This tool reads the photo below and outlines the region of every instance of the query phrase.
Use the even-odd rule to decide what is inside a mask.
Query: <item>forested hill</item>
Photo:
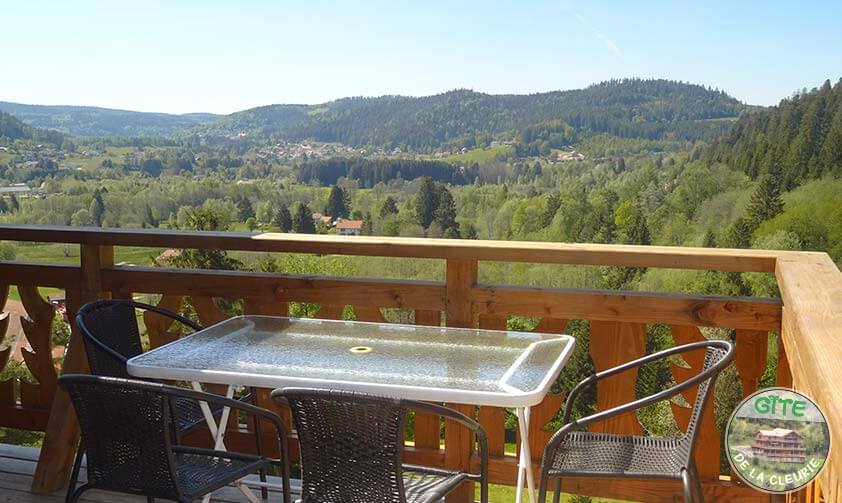
[[[37,127],[53,129],[76,136],[165,136],[182,129],[192,127],[218,119],[218,115],[200,113],[179,115],[140,112],[83,106],[61,106],[20,104],[0,101],[0,111],[14,115],[27,124]]]
[[[319,105],[272,105],[239,112],[193,130],[197,133],[226,136],[243,133],[253,137],[267,137],[272,140],[294,140],[312,139],[327,142],[338,142],[357,147],[369,145],[391,148],[401,146],[423,151],[445,145],[472,147],[478,137],[510,133],[514,140],[529,126],[547,126],[557,134],[571,135],[571,130],[581,136],[591,133],[606,133],[629,138],[666,139],[688,139],[711,138],[726,131],[732,122],[722,119],[735,119],[748,108],[725,93],[701,86],[665,80],[626,79],[605,82],[578,90],[549,92],[529,95],[490,95],[463,89],[426,97],[385,96],[374,98],[347,98]]]
[[[842,175],[842,79],[832,86],[829,80],[820,87],[783,100],[777,106],[762,112],[752,113],[743,116],[728,133],[713,143],[705,156],[712,162],[723,162],[745,171],[752,179],[771,173],[782,182],[784,189],[791,189],[807,180],[820,177],[827,174]]]
[[[35,128],[26,124],[9,114],[0,111],[0,140],[29,140],[39,143],[48,143],[57,146],[61,146],[65,136],[57,131]]]

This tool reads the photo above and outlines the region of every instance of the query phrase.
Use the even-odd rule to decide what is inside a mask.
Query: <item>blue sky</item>
[[[605,79],[625,77],[661,77],[704,84],[723,89],[747,103],[769,105],[799,89],[842,78],[842,4],[831,1],[795,2],[757,1],[443,1],[206,1],[0,1],[0,100],[29,103],[89,105],[171,113],[200,112],[226,113],[269,103],[318,103],[346,96],[394,94],[427,95],[462,87],[490,93],[523,93],[583,87]]]

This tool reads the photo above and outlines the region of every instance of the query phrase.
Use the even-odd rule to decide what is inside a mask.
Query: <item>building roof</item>
[[[784,437],[794,433],[800,437],[803,436],[798,432],[794,430],[780,428],[775,428],[771,430],[760,430],[757,432],[765,436]]]
[[[181,249],[165,249],[159,256],[155,258],[154,262],[159,266],[166,266],[171,264],[171,260],[181,255]]]
[[[339,229],[362,230],[363,220],[349,220],[341,219],[336,223],[336,228]]]
[[[31,188],[27,186],[23,185],[24,186],[18,185],[14,185],[12,186],[0,187],[0,194],[5,193],[26,193],[31,192]]]

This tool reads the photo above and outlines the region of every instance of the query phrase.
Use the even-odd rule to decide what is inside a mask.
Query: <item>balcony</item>
[[[510,315],[524,316],[537,321],[536,331],[564,333],[570,320],[587,320],[588,352],[596,369],[605,369],[645,353],[647,325],[666,325],[676,344],[704,338],[699,326],[734,330],[737,352],[735,365],[744,396],[756,390],[767,367],[767,341],[772,331],[780,334],[776,384],[796,388],[813,397],[828,415],[832,435],[842,439],[842,306],[842,273],[825,253],[779,251],[334,236],[158,231],[30,226],[0,226],[0,240],[79,246],[79,264],[0,262],[0,307],[6,305],[10,285],[15,285],[29,319],[22,324],[29,346],[22,355],[36,382],[11,379],[0,383],[0,427],[46,432],[41,451],[0,446],[0,465],[31,463],[14,477],[0,476],[0,501],[60,501],[59,496],[47,496],[65,487],[79,430],[67,397],[56,390],[57,374],[50,335],[54,311],[37,287],[59,288],[65,292],[69,318],[87,300],[104,297],[125,298],[146,294],[168,309],[178,308],[187,297],[205,325],[227,318],[214,299],[241,299],[243,311],[250,314],[288,315],[290,302],[310,304],[317,318],[338,319],[352,310],[357,320],[378,321],[397,312],[418,324],[504,328]],[[639,267],[771,273],[776,278],[781,300],[651,292],[573,289],[482,283],[483,267],[487,262],[587,266]],[[115,265],[115,246],[376,257],[389,257],[389,264],[428,258],[441,273],[440,280],[425,281],[385,278],[345,277]],[[476,461],[468,434],[447,424],[441,434],[439,417],[416,416],[413,437],[406,450],[407,461],[447,467],[465,467]],[[768,497],[738,483],[720,469],[720,437],[711,406],[704,417],[696,457],[707,501],[770,501]],[[566,478],[565,492],[624,500],[654,502],[681,500],[681,485],[663,481]],[[511,444],[518,442],[506,428],[507,414],[502,408],[453,406],[477,417],[489,434],[491,483],[514,486],[517,462]],[[842,476],[842,451],[835,448],[819,482],[798,494],[799,501],[838,501]],[[531,445],[536,468],[563,396],[551,393],[531,414]],[[601,381],[595,400],[598,410],[633,399],[635,379],[624,378]],[[60,372],[83,372],[86,360],[73,332]],[[640,423],[631,415],[602,425],[603,431],[620,433],[641,432]],[[246,425],[236,425],[225,439],[231,448],[252,446],[252,434]],[[151,346],[158,346],[178,336],[152,323],[146,325]],[[673,402],[671,410],[679,427],[689,420],[689,408]],[[470,486],[448,500],[463,502],[471,499]],[[670,369],[677,383],[690,374],[681,366]],[[12,350],[0,350],[0,370],[6,365]],[[5,333],[11,317],[0,314],[0,335]],[[275,409],[265,392],[260,405]],[[208,436],[197,432],[193,441],[200,443]]]

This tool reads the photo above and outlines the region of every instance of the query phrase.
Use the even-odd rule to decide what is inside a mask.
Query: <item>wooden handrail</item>
[[[267,233],[254,234],[233,232],[83,228],[59,226],[13,225],[0,225],[0,240],[120,246],[221,249],[244,251],[280,252],[422,258],[592,265],[607,265],[625,267],[649,267],[695,269],[743,272],[774,272],[776,260],[780,257],[802,256],[804,252],[707,248],[532,242],[355,236]]]
[[[811,396],[823,410],[827,417],[832,438],[838,443],[842,437],[842,354],[842,273],[827,254],[815,254],[809,257],[782,257],[777,261],[776,276],[783,300],[782,325],[781,336],[792,376],[793,387]],[[830,458],[821,478],[821,488],[825,501],[839,501],[842,496],[842,450],[837,446],[831,447]]]

